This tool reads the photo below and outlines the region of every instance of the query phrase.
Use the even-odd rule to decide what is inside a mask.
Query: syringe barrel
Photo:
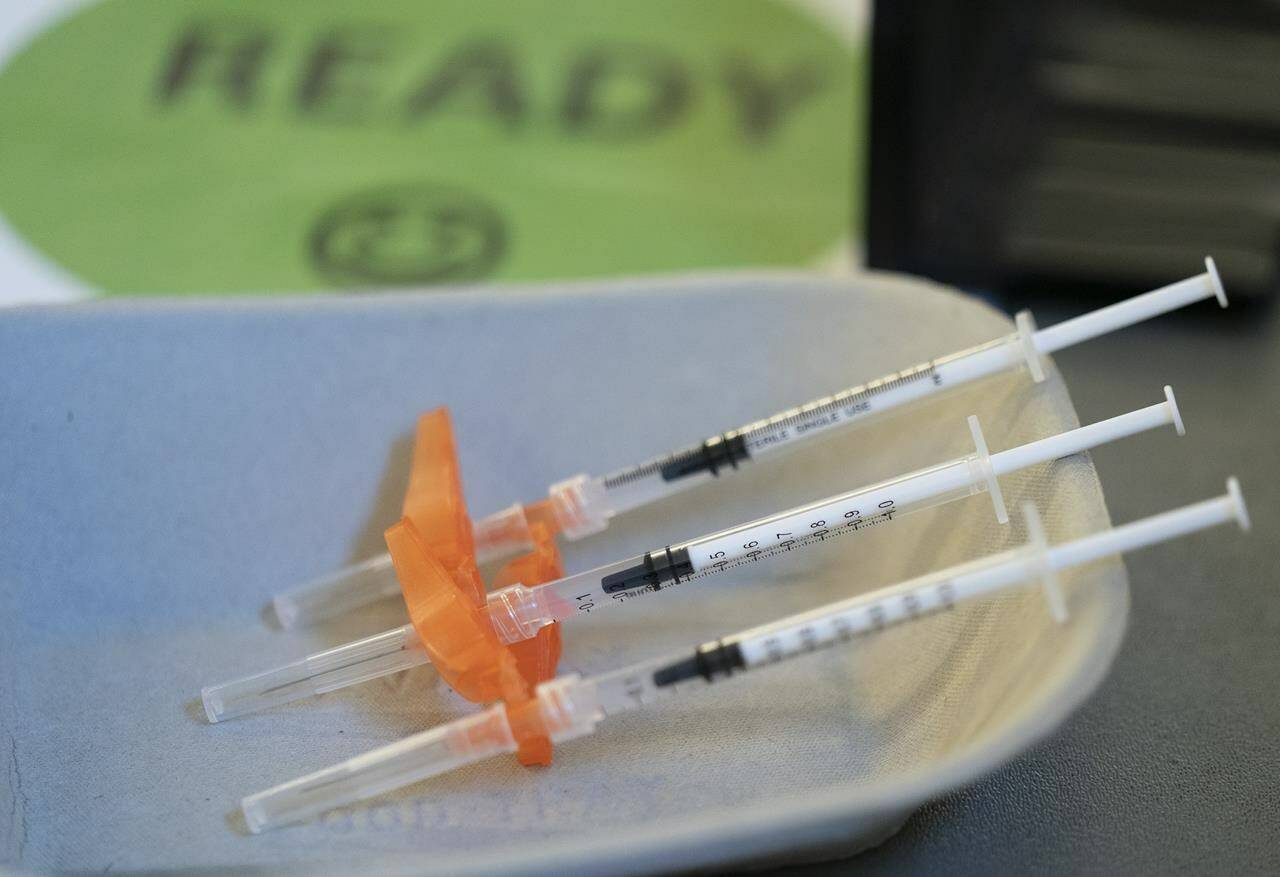
[[[888,523],[909,512],[985,490],[984,473],[973,455],[843,494],[686,542],[531,588],[509,587],[488,596],[489,616],[499,637],[509,642],[530,635],[549,622],[566,620],[618,602],[616,596],[633,596],[699,578],[845,534],[859,532]]]
[[[751,560],[775,549],[792,547],[794,543],[859,531],[910,512],[974,494],[983,490],[983,481],[971,458],[966,457],[924,469],[719,532],[684,544],[693,573],[726,567],[740,560]]]
[[[1027,549],[1015,549],[822,607],[733,635],[702,649],[735,646],[741,661],[741,669],[755,668],[847,641],[854,637],[951,609],[957,604],[1027,578],[1034,566],[1035,558]]]
[[[350,804],[495,755],[515,751],[515,745],[504,707],[498,704],[479,713],[409,737],[392,744],[243,799],[242,808],[248,826],[253,833],[310,818],[332,809]]]
[[[413,627],[408,625],[315,654],[278,668],[221,684],[206,687],[202,691],[202,699],[209,721],[214,723],[320,694],[425,664],[430,662]]]

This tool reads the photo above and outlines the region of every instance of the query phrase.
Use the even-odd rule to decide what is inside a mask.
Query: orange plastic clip
[[[411,476],[400,521],[386,531],[386,539],[413,625],[440,676],[463,697],[480,704],[504,699],[521,764],[551,764],[552,747],[538,715],[534,690],[537,684],[553,678],[561,652],[559,624],[544,626],[534,638],[515,644],[500,643],[486,613],[485,590],[476,562],[470,519],[466,511],[449,414],[442,407],[419,418]],[[516,582],[534,586],[564,575],[552,531],[539,520],[530,525],[535,550],[504,565],[494,580],[497,588]]]

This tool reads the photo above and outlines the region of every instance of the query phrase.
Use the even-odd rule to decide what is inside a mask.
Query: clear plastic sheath
[[[208,719],[212,723],[324,693],[431,662],[411,624],[372,636],[315,654],[279,668],[202,689],[202,699]]]
[[[383,553],[313,580],[273,598],[272,605],[275,616],[284,629],[311,625],[343,614],[383,599],[401,596],[402,591],[389,553]],[[516,505],[476,523],[477,562],[482,565],[499,558],[532,549],[529,530],[522,506]]]
[[[384,553],[311,581],[273,598],[272,605],[277,618],[283,628],[288,629],[335,617],[378,600],[400,595],[401,591],[389,553]]]
[[[242,809],[250,830],[256,833],[277,825],[305,820],[331,809],[371,797],[497,754],[514,751],[515,746],[503,707],[489,708],[478,714],[411,736],[393,744],[244,799]]]

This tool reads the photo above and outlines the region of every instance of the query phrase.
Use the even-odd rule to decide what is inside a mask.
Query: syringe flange
[[[1038,328],[1031,311],[1025,309],[1015,314],[1015,324],[1017,331],[1017,341],[1034,383],[1043,383],[1046,379],[1046,374],[1044,370],[1042,356],[1036,348],[1035,339],[1035,334]]]
[[[1243,495],[1238,479],[1233,476],[1228,478],[1226,485],[1228,497],[1232,505],[1233,513],[1238,525],[1242,531],[1247,532],[1251,530],[1251,519]]]
[[[1032,563],[1035,567],[1035,574],[1040,580],[1043,592],[1053,617],[1060,625],[1068,620],[1068,613],[1063,593],[1055,571],[1049,561],[1049,544],[1043,524],[1037,508],[1034,503],[1026,502],[1022,508],[1024,519],[1028,533],[1027,550],[1033,553]]]
[[[1212,256],[1206,256],[1204,262],[1206,269],[1206,278],[1221,308],[1228,308],[1228,301],[1224,286],[1217,268],[1216,263]]]
[[[991,463],[991,455],[978,419],[976,415],[970,415],[967,420],[976,452],[975,461],[985,482],[994,510],[998,522],[1002,524],[1008,523],[1009,517],[1000,486]]]

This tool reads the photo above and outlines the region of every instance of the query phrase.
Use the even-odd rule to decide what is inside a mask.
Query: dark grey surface
[[[1169,317],[1063,352],[1056,357],[1083,423],[1120,409],[1155,381],[1173,384],[1189,428],[1181,454],[1140,459],[1130,455],[1099,455],[1097,465],[1113,520],[1118,524],[1216,493],[1228,473],[1240,476],[1255,526],[1247,537],[1223,532],[1141,551],[1127,559],[1133,600],[1129,633],[1107,681],[1084,708],[1054,736],[976,785],[924,807],[887,843],[853,860],[782,871],[795,874],[866,873],[1280,873],[1280,588],[1275,574],[1280,467],[1276,446],[1280,420],[1280,314],[1256,309],[1221,313],[1206,303],[1176,317]],[[1040,325],[1048,325],[1080,309],[1037,305]]]

